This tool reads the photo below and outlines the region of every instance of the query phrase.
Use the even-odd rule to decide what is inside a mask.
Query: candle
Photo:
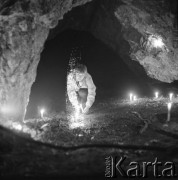
[[[155,97],[157,100],[159,93],[159,92],[155,92]]]
[[[137,99],[137,98],[134,94],[133,99],[135,102]]]
[[[134,100],[133,99],[133,95],[134,94],[130,93],[130,101]]]
[[[170,101],[172,101],[173,95],[173,93],[170,93],[169,96]]]
[[[43,109],[40,110],[41,118],[44,118],[44,114],[45,110]]]
[[[170,101],[167,106],[168,106],[168,111],[167,118],[167,122],[171,121],[170,120],[171,115],[171,111],[172,103]]]

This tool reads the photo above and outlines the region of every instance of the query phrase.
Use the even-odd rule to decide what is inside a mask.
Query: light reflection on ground
[[[69,128],[71,129],[80,128],[84,128],[85,126],[85,121],[84,114],[82,114],[79,112],[74,112],[73,114],[69,116]]]

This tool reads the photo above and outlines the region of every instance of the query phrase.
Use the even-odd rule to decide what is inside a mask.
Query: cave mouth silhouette
[[[37,70],[37,76],[35,81],[32,87],[28,105],[25,119],[34,118],[39,115],[39,108],[43,107],[47,109],[48,113],[58,112],[65,111],[66,97],[66,84],[67,70],[71,56],[73,50],[76,50],[75,57],[80,62],[86,65],[89,73],[90,73],[97,88],[96,95],[96,99],[95,103],[98,101],[109,98],[126,98],[130,90],[135,91],[140,95],[148,94],[148,85],[145,81],[145,83],[134,74],[114,51],[102,42],[94,37],[91,33],[84,31],[80,31],[71,29],[67,29],[53,38],[53,39],[48,40],[45,44]]]

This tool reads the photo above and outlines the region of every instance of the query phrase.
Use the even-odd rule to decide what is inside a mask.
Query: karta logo
[[[119,157],[121,158],[115,157],[110,156],[105,158],[105,163],[106,167],[105,172],[105,177],[110,177],[110,178],[119,176],[126,177],[141,177],[145,178],[149,176],[149,175],[156,178],[161,177],[177,177],[176,171],[176,167],[174,163],[170,161],[164,162],[165,163],[158,161],[158,158],[156,157],[153,162],[140,162],[134,161],[128,162],[128,160],[126,164],[126,157]]]

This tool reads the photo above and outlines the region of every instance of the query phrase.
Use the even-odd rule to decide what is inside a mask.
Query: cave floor
[[[72,120],[69,116],[68,119],[64,113],[58,114],[54,114],[50,117],[43,118],[45,120],[39,119],[34,119],[34,121],[28,121],[27,126],[33,129],[36,129],[37,134],[33,137],[37,140],[44,142],[49,143],[60,146],[76,146],[76,145],[101,143],[103,144],[107,143],[122,144],[145,145],[149,145],[154,144],[158,146],[163,145],[163,146],[170,145],[176,141],[176,134],[178,138],[178,99],[174,101],[171,111],[171,119],[169,123],[166,123],[167,117],[167,104],[168,100],[163,98],[157,100],[153,100],[144,98],[133,102],[112,99],[98,103],[92,108],[88,114],[84,115],[77,120]]]
[[[167,105],[168,99],[164,98],[161,98],[157,100],[145,98],[141,98],[134,102],[131,102],[124,100],[109,99],[109,100],[97,103],[92,107],[89,113],[80,120],[78,126],[73,127],[73,123],[68,119],[64,113],[60,114],[53,114],[53,116],[42,119],[33,119],[26,121],[26,126],[31,129],[35,130],[33,136],[34,140],[57,146],[57,150],[52,148],[51,152],[56,155],[54,157],[45,159],[45,162],[40,160],[37,169],[43,169],[46,175],[73,176],[90,176],[94,175],[103,177],[106,175],[105,158],[109,156],[120,158],[121,156],[125,156],[127,160],[123,163],[123,167],[128,168],[131,161],[144,162],[154,162],[156,157],[164,164],[165,162],[170,161],[174,162],[177,168],[178,162],[178,156],[177,152],[178,148],[178,99],[174,99],[174,101],[171,112],[171,121],[166,124],[167,114]],[[38,175],[42,173],[37,170],[30,170],[28,171]],[[36,150],[32,148],[33,156]],[[150,173],[153,172],[153,169],[149,169]],[[61,147],[66,147],[66,149],[62,149]]]

